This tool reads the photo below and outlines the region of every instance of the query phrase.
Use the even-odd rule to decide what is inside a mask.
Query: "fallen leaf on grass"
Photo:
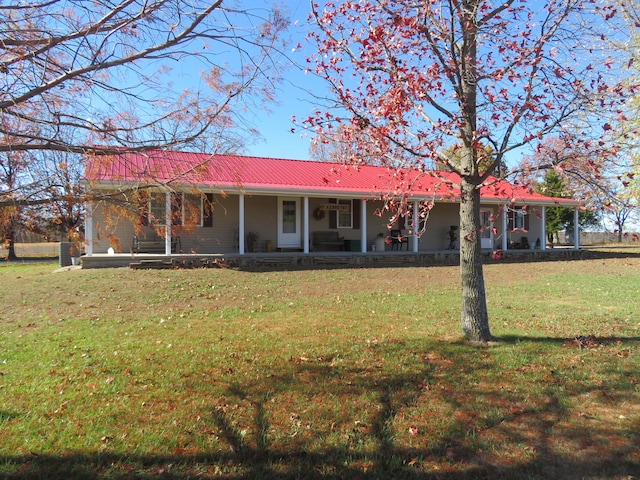
[[[576,346],[580,348],[589,348],[598,346],[600,343],[595,335],[590,335],[586,336],[577,336],[571,341],[566,342],[565,345],[567,347]]]

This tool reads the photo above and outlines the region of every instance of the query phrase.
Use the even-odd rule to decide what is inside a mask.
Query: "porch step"
[[[135,269],[162,269],[171,268],[173,265],[171,261],[165,261],[157,259],[152,259],[148,260],[142,260],[139,262],[130,263],[130,268]]]
[[[377,264],[385,266],[387,265],[392,266],[404,265],[409,264],[414,264],[418,261],[415,255],[400,255],[402,256],[394,255],[388,256],[376,256],[375,260]]]
[[[347,265],[351,263],[351,258],[348,256],[330,256],[325,255],[314,258],[314,264],[319,265]]]
[[[290,264],[295,263],[296,257],[256,257],[254,261],[258,264]]]

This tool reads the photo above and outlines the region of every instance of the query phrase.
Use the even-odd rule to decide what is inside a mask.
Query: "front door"
[[[300,216],[300,198],[283,197],[279,197],[278,206],[278,235],[277,244],[278,248],[301,248]]]

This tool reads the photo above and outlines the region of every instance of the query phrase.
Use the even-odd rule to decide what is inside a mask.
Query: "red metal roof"
[[[385,167],[364,165],[345,165],[334,163],[229,155],[213,155],[201,153],[156,150],[146,152],[96,156],[91,158],[86,169],[86,176],[89,184],[156,183],[176,186],[187,185],[231,191],[237,189],[246,193],[271,192],[280,194],[291,193],[301,194],[354,195],[365,197],[377,197],[381,195],[406,193],[411,197],[441,200],[451,200],[458,196],[458,177],[454,174],[442,171],[422,173]],[[495,179],[480,190],[483,201],[547,204],[579,205],[580,201],[547,197],[502,180]]]

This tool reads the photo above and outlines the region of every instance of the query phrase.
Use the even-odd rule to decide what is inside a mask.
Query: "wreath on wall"
[[[312,215],[315,220],[322,220],[325,216],[325,212],[319,207],[313,211]]]

